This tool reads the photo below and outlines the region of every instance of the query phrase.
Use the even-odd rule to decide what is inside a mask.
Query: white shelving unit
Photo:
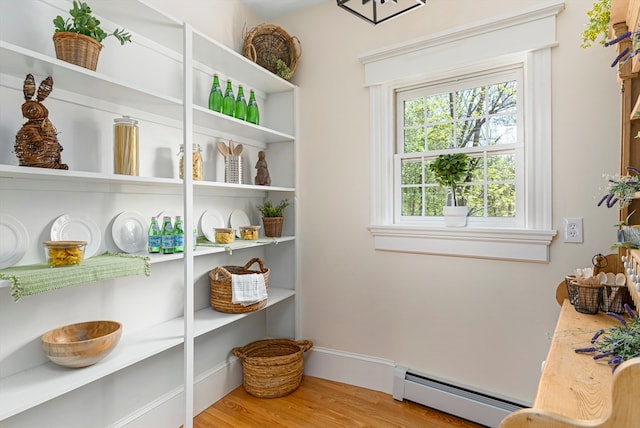
[[[20,219],[29,231],[29,249],[19,265],[44,261],[40,241],[46,239],[50,223],[63,212],[81,212],[93,217],[103,233],[101,250],[118,251],[108,234],[114,217],[124,210],[136,210],[149,216],[168,209],[184,213],[189,229],[204,211],[213,207],[224,213],[244,208],[256,223],[260,220],[255,206],[265,198],[296,200],[296,118],[297,88],[198,31],[140,0],[93,0],[90,5],[106,29],[125,28],[132,33],[134,44],[104,48],[96,73],[55,59],[53,51],[51,19],[59,14],[64,16],[72,4],[66,0],[28,0],[18,8],[8,0],[0,0],[4,23],[0,31],[0,137],[5,143],[0,156],[0,209]],[[194,415],[240,384],[231,348],[265,336],[295,337],[295,297],[297,286],[296,204],[287,212],[284,237],[234,244],[231,248],[203,246],[176,255],[150,255],[152,267],[150,278],[132,277],[67,288],[13,302],[9,295],[9,281],[0,281],[0,413],[0,427],[46,424],[56,414],[65,427],[86,426],[87,419],[100,426],[191,426]],[[21,124],[22,84],[27,73],[33,74],[38,84],[46,75],[54,78],[53,92],[44,102],[64,148],[61,159],[70,165],[69,171],[20,167],[11,152],[15,135]],[[110,355],[92,367],[70,370],[47,361],[39,347],[39,336],[51,328],[91,317],[120,319],[125,327],[121,341]],[[261,257],[271,270],[268,305],[263,310],[245,314],[225,314],[214,311],[208,303],[208,271],[217,265],[243,265],[253,257]],[[263,123],[255,125],[207,110],[206,101],[212,73],[256,91]],[[215,141],[231,139],[245,146],[245,165],[252,167],[260,150],[266,151],[274,186],[223,183],[219,158],[215,158]],[[141,130],[141,176],[113,175],[110,160],[113,118],[126,114],[139,119]],[[180,180],[174,163],[178,143],[205,145],[205,181]],[[78,403],[79,396],[97,397],[96,402]],[[218,384],[205,394],[203,385]],[[184,357],[175,358],[181,348]],[[250,168],[244,179],[249,182]]]

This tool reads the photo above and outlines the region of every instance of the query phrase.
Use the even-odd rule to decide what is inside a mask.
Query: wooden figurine
[[[255,166],[257,170],[257,174],[255,178],[255,185],[264,185],[268,186],[271,185],[271,179],[269,174],[268,167],[265,157],[265,151],[260,151],[258,155],[258,160]]]
[[[27,74],[23,87],[25,101],[22,106],[22,114],[28,120],[17,133],[14,150],[21,166],[61,169],[68,170],[68,165],[61,163],[61,152],[63,148],[58,142],[56,129],[48,119],[48,111],[42,102],[52,91],[53,81],[51,75],[42,81],[37,91],[37,96],[35,100],[31,100],[36,92],[36,84],[33,75]]]

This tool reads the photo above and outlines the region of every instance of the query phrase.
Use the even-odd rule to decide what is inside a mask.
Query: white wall
[[[366,228],[369,223],[369,93],[363,86],[363,68],[357,58],[358,54],[532,5],[546,3],[540,0],[501,1],[497,0],[430,0],[422,9],[375,27],[339,9],[333,0],[274,21],[302,41],[303,53],[293,82],[300,86],[301,177],[300,194],[302,258],[302,337],[313,340],[316,346],[383,358],[432,375],[526,403],[533,401],[541,364],[546,355],[559,310],[555,297],[555,287],[574,267],[589,266],[593,254],[607,253],[616,236],[612,226],[617,220],[617,212],[594,206],[604,184],[602,174],[617,172],[619,136],[619,89],[609,65],[615,55],[613,50],[597,46],[587,50],[579,48],[591,1],[565,0],[566,8],[559,16],[557,29],[559,46],[553,50],[553,226],[562,234],[562,217],[584,216],[584,244],[567,244],[556,238],[551,247],[551,263],[543,264],[380,252],[373,250],[372,238]]]

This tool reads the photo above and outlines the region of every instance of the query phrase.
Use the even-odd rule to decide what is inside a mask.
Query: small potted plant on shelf
[[[131,41],[131,35],[123,29],[115,29],[113,33],[107,33],[100,26],[100,21],[93,16],[91,8],[84,2],[78,2],[74,0],[73,6],[69,11],[70,17],[65,20],[61,16],[57,16],[53,21],[55,28],[53,39],[57,58],[95,71],[97,66],[98,57],[102,46],[101,42],[109,36],[113,36],[120,41],[121,45]]]
[[[454,154],[444,154],[439,156],[429,164],[429,170],[433,173],[438,184],[449,191],[447,198],[447,206],[443,207],[443,214],[445,218],[445,225],[449,227],[462,227],[466,226],[466,219],[468,214],[468,210],[465,199],[460,190],[460,183],[467,181],[469,175],[472,169],[471,158],[467,155],[463,153],[456,153]]]
[[[257,206],[257,208],[261,214],[264,227],[265,236],[270,237],[278,237],[282,236],[282,229],[284,217],[284,211],[290,204],[289,199],[284,199],[277,205],[273,205],[271,201],[265,200],[263,204]]]

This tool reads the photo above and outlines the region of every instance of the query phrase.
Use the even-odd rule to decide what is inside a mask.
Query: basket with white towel
[[[243,266],[224,266],[214,268],[210,273],[210,302],[213,309],[225,313],[243,313],[255,311],[263,308],[267,305],[269,270],[260,258],[253,258]],[[249,269],[257,263],[258,269]]]

